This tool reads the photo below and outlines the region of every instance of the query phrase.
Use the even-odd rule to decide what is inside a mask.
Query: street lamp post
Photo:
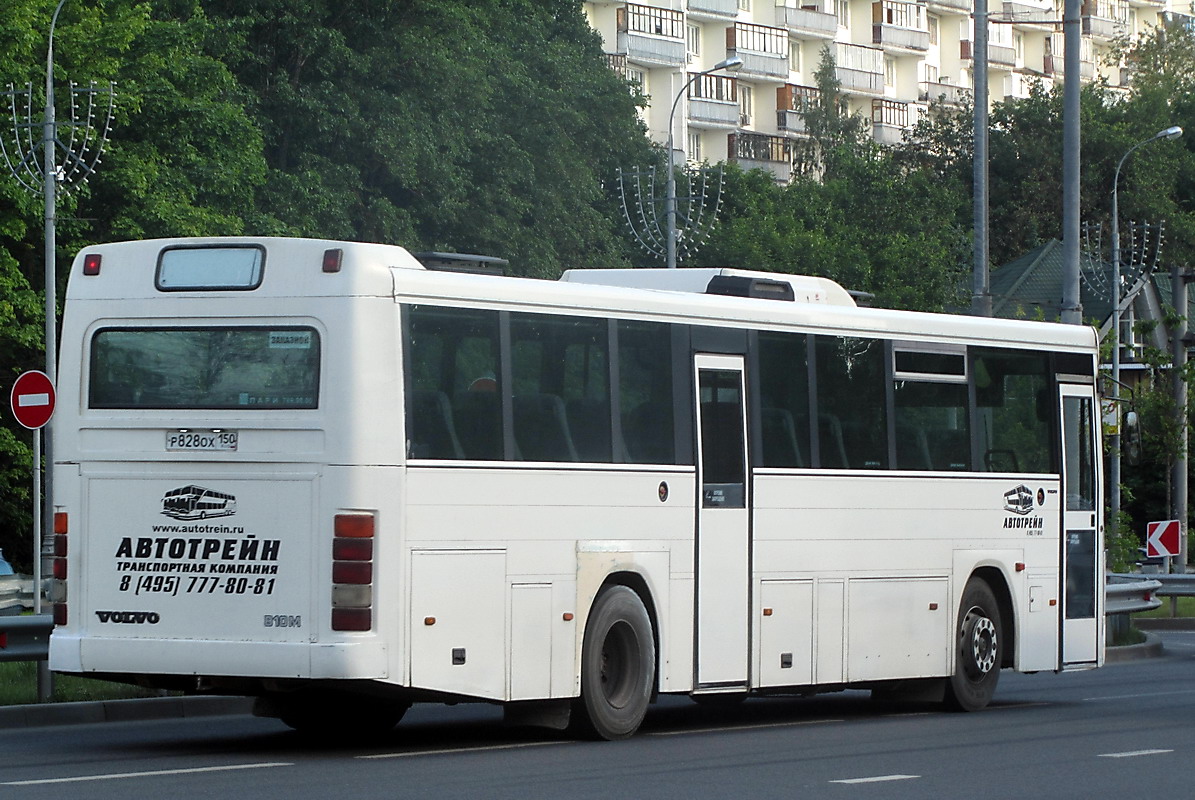
[[[1113,275],[1111,294],[1114,340],[1112,356],[1112,378],[1114,387],[1120,387],[1121,313],[1121,266],[1118,209],[1118,186],[1120,172],[1127,158],[1141,146],[1160,139],[1176,139],[1184,133],[1181,127],[1171,126],[1135,144],[1126,151],[1116,166],[1111,201],[1111,226]],[[1117,423],[1110,441],[1111,453],[1109,481],[1111,493],[1110,500],[1110,517],[1115,525],[1121,506],[1121,443],[1119,413],[1117,408]]]
[[[677,94],[672,105],[668,121],[666,201],[666,256],[668,269],[676,268],[677,234],[677,205],[675,171],[674,128],[674,117],[679,104],[691,84],[702,76],[725,69],[734,70],[742,66],[743,60],[737,56],[732,56],[716,64],[711,68],[692,74]]]

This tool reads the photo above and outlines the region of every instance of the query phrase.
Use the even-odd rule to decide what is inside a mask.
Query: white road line
[[[893,774],[895,775],[890,775],[859,778],[831,780],[830,783],[849,784],[860,784],[885,782],[914,779],[918,779],[922,776],[914,775]]]
[[[365,760],[381,759],[404,758],[431,755],[470,753],[517,749],[553,745],[567,745],[571,742],[549,741],[512,744],[459,748],[447,748],[432,750],[425,750],[365,755],[356,756],[353,758]]]
[[[1182,690],[1163,692],[1129,694],[1110,696],[1101,696],[1084,698],[1083,702],[1093,701],[1131,699],[1151,697],[1161,697],[1184,694],[1191,694],[1195,693],[1195,689],[1190,690]]]
[[[1149,749],[1147,750],[1130,751],[1124,752],[1099,754],[1098,757],[1111,758],[1125,758],[1152,755],[1165,754],[1175,752],[1171,749]]]
[[[647,736],[677,736],[681,735],[739,731],[804,726],[831,723],[840,723],[845,721],[840,719],[825,719],[794,722],[769,723],[735,726],[719,726],[704,728],[688,729],[672,731],[660,731],[643,734]]]
[[[261,763],[151,771],[103,774],[58,778],[53,778],[6,782],[0,783],[7,786],[24,786],[83,782],[148,777],[229,771],[251,769],[294,766],[292,762],[266,762]]]

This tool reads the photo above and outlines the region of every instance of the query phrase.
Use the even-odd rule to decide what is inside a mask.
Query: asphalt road
[[[1004,672],[994,705],[977,714],[953,714],[926,708],[876,705],[865,693],[851,692],[806,699],[753,699],[732,710],[711,711],[679,698],[666,698],[651,711],[640,736],[618,743],[576,742],[535,730],[503,728],[498,710],[485,706],[417,706],[391,735],[366,744],[307,741],[275,721],[236,716],[61,726],[0,731],[0,798],[326,798],[639,798],[693,800],[700,798],[1091,798],[1117,796],[1184,798],[1195,793],[1195,632],[1163,632],[1164,656],[1081,673],[1026,676]]]

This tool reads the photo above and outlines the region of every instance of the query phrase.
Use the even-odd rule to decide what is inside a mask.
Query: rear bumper
[[[49,661],[52,670],[75,673],[91,672],[125,674],[218,676],[260,678],[345,679],[384,680],[388,679],[387,656],[385,644],[375,641],[343,642],[322,644],[302,643],[236,642],[208,640],[147,639],[84,637],[56,630],[50,638]]]

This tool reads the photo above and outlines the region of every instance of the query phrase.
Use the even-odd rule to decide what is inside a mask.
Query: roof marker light
[[[340,271],[342,262],[343,250],[338,248],[324,250],[322,262],[322,271],[325,273],[336,273]]]
[[[83,274],[89,276],[95,276],[100,274],[102,256],[97,253],[84,255],[83,270]]]

